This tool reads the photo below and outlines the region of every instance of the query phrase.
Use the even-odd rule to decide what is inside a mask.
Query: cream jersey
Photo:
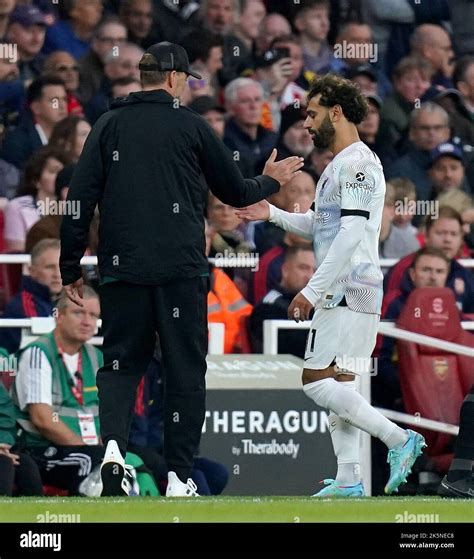
[[[349,308],[356,312],[380,314],[383,294],[383,275],[380,268],[378,252],[378,243],[385,197],[385,181],[382,166],[378,157],[362,142],[358,141],[339,152],[320,177],[317,185],[314,205],[306,214],[293,214],[270,206],[270,220],[284,229],[313,240],[317,269],[307,286],[302,290],[302,294],[317,307],[330,308],[337,306],[345,296]]]

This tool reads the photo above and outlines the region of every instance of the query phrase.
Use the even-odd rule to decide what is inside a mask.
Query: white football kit
[[[378,244],[385,194],[385,181],[380,160],[363,142],[357,141],[338,153],[322,174],[317,185],[314,206],[304,214],[292,213],[270,206],[270,221],[282,228],[313,241],[316,261],[316,272],[301,293],[317,308],[309,332],[305,356],[305,368],[322,369],[336,363],[339,368],[359,374],[370,368],[370,358],[375,345],[383,294],[383,275],[380,268],[378,252]]]

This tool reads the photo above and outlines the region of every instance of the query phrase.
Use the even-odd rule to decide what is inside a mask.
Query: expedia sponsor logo
[[[374,189],[374,185],[362,182],[352,182],[346,181],[345,185],[347,189],[348,188],[358,188],[364,190],[366,190],[372,192]],[[365,177],[366,176],[361,173],[356,174],[356,178],[357,180],[357,176],[362,175],[365,181]]]

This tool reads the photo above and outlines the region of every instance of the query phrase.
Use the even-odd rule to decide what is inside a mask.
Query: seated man
[[[3,317],[13,319],[36,317],[47,317],[52,315],[54,303],[62,290],[62,282],[59,268],[60,242],[55,239],[44,239],[35,246],[31,254],[30,276],[23,276],[20,290],[6,306]],[[19,349],[21,340],[21,328],[0,328],[0,347],[6,349],[10,354]]]
[[[14,405],[0,377],[0,496],[39,496],[43,495],[43,489],[40,474],[37,466],[33,459],[26,453],[18,451],[15,447],[17,440],[17,432]],[[0,358],[2,362],[1,370],[6,371],[3,365],[8,359],[8,354],[0,350]]]
[[[382,316],[383,319],[393,321],[397,320],[409,296],[414,289],[430,287],[445,287],[449,272],[450,260],[441,249],[430,247],[425,247],[420,249],[415,253],[412,264],[407,271],[408,273],[401,285],[400,295],[392,300]],[[396,364],[396,339],[390,336],[384,336],[381,343],[378,364],[378,374],[372,377],[372,399],[375,404],[385,408],[402,410],[401,392]]]
[[[281,282],[277,289],[272,289],[254,309],[250,319],[250,329],[253,349],[257,354],[263,351],[263,320],[287,319],[288,307],[294,298],[307,284],[316,270],[314,253],[311,246],[293,246],[286,250],[283,264],[281,268]],[[304,358],[307,330],[287,330],[281,337],[279,344],[279,353],[284,354],[288,353]]]
[[[101,351],[86,342],[95,334],[100,313],[99,297],[90,287],[84,286],[83,308],[70,301],[64,292],[58,301],[56,327],[52,332],[35,340],[19,352],[18,372],[14,381],[12,395],[16,410],[17,421],[23,430],[22,436],[26,449],[38,464],[44,484],[68,490],[70,495],[78,495],[80,485],[102,461],[104,452],[98,437],[99,430],[98,397],[95,374],[103,362]]]
[[[442,206],[437,217],[429,215],[426,221],[426,246],[441,249],[450,262],[446,286],[454,291],[458,306],[463,313],[474,313],[474,278],[471,272],[456,261],[463,243],[463,223],[460,213],[448,206]],[[392,300],[401,294],[401,284],[407,279],[408,269],[412,264],[416,253],[412,253],[403,258],[389,271],[384,280],[384,289],[385,295],[382,307],[382,316]]]

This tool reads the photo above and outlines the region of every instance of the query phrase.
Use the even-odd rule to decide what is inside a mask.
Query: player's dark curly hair
[[[356,85],[352,82],[339,76],[332,74],[327,74],[312,81],[307,101],[321,93],[319,104],[325,107],[332,107],[336,105],[340,105],[347,120],[357,125],[364,120],[368,111],[368,105],[366,100]]]

